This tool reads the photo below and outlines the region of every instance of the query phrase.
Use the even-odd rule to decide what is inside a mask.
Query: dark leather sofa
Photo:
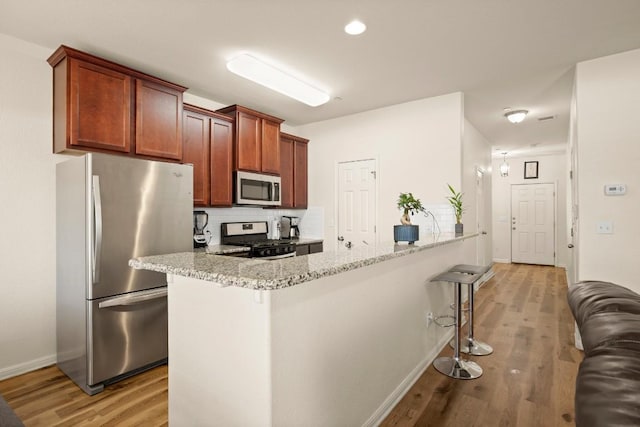
[[[569,286],[568,302],[578,326],[584,348],[584,358],[580,366],[576,381],[575,407],[577,427],[640,426],[640,295],[624,287],[612,283],[595,281],[585,281]]]

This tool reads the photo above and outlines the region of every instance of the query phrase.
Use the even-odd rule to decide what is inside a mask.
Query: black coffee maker
[[[208,223],[208,214],[204,211],[193,211],[194,223],[194,232],[193,236],[194,244],[194,248],[200,248],[208,246],[207,232],[208,233],[205,229]]]

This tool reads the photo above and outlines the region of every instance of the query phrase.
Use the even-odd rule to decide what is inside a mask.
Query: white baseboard
[[[0,368],[0,380],[2,380],[26,373],[31,371],[55,364],[57,360],[56,354],[52,354],[47,356],[4,368]]]
[[[510,259],[502,259],[494,258],[493,261],[495,263],[504,263],[508,264],[512,262],[511,261]]]
[[[380,425],[402,398],[406,394],[443,349],[454,336],[454,330],[444,335],[433,349],[427,355],[409,374],[389,396],[385,400],[381,405],[362,426],[364,427],[372,427]]]

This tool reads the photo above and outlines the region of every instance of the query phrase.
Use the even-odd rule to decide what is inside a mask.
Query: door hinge
[[[377,232],[377,228],[374,224],[373,230],[375,234]]]
[[[570,179],[573,179],[573,171],[571,171],[573,170],[569,171]]]

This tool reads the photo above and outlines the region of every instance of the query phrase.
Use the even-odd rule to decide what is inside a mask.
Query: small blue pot
[[[394,225],[394,240],[397,244],[397,242],[405,241],[412,244],[419,239],[419,225]]]

